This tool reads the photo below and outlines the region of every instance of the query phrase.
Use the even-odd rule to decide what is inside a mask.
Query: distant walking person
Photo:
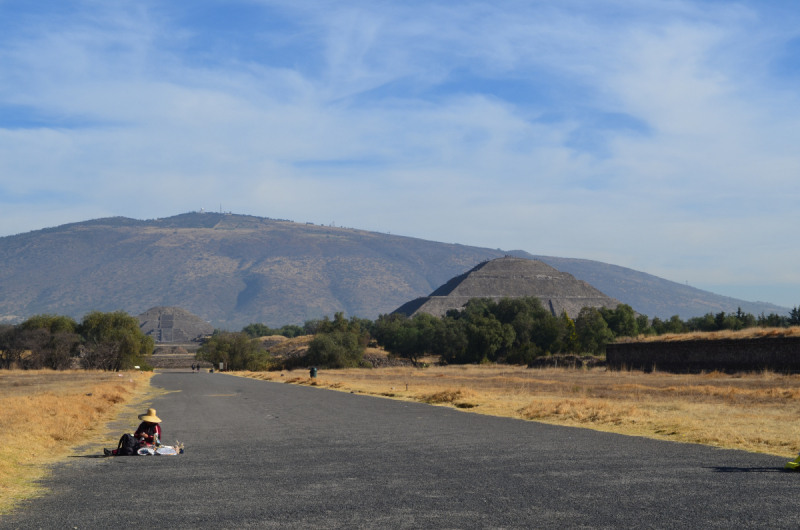
[[[194,362],[191,366],[193,372],[195,372],[195,365]]]

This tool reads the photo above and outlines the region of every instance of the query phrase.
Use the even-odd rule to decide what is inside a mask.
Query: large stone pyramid
[[[199,317],[179,307],[166,306],[152,308],[139,315],[140,328],[143,333],[152,337],[158,343],[188,342],[198,340],[202,337],[213,333],[214,327]]]
[[[411,316],[420,312],[428,313],[436,316],[444,316],[449,309],[460,309],[472,298],[490,298],[497,300],[506,297],[534,296],[539,298],[544,306],[557,316],[565,310],[570,317],[575,318],[583,307],[600,307],[615,308],[621,302],[604,294],[589,284],[567,273],[561,272],[541,261],[512,257],[505,257],[481,263],[469,271],[453,278],[429,295],[406,303],[394,312]]]

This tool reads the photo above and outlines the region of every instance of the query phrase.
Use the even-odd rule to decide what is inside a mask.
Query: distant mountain
[[[427,295],[453,277],[462,274],[480,262],[509,254],[534,257],[523,251],[508,252],[344,228],[299,223],[250,216],[207,213],[189,213],[163,219],[143,221],[119,217],[94,220],[0,238],[0,321],[18,321],[35,313],[60,313],[79,317],[89,310],[124,310],[135,315],[155,306],[179,306],[218,326],[236,330],[253,321],[274,326],[299,322],[339,311],[368,318],[390,312],[411,299]],[[787,312],[787,308],[730,299],[625,268],[592,261],[540,256],[541,260],[586,282],[648,315],[687,317],[711,311],[735,311],[738,305],[750,312]]]

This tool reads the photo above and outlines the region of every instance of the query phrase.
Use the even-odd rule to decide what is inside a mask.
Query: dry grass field
[[[677,342],[695,340],[715,340],[738,339],[773,338],[796,337],[800,336],[800,326],[796,326],[785,328],[766,328],[756,327],[739,330],[738,331],[726,330],[711,332],[695,332],[675,334],[671,333],[660,335],[641,335],[635,338],[625,337],[620,337],[616,342]]]
[[[691,375],[629,371],[607,371],[603,368],[590,369],[560,368],[530,369],[508,365],[433,367],[426,369],[400,368],[321,370],[317,380],[309,379],[307,371],[271,372],[240,372],[236,375],[271,381],[308,385],[337,390],[457,407],[466,411],[596,429],[611,432],[684,442],[691,442],[792,457],[800,448],[800,375],[782,375],[770,372],[728,375],[717,372]]]
[[[125,409],[125,404],[138,405],[149,392],[149,380],[152,374],[135,372],[120,374],[105,372],[32,370],[28,371],[4,370],[0,372],[0,513],[6,513],[19,501],[37,494],[40,489],[37,481],[47,474],[48,465],[62,458],[77,446],[106,442],[104,425]]]

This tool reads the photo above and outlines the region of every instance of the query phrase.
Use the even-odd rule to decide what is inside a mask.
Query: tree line
[[[138,319],[122,311],[108,312],[93,311],[85,315],[79,323],[70,316],[47,314],[36,315],[15,326],[7,325],[0,326],[0,368],[42,369],[47,368],[60,370],[75,367],[116,371],[130,369],[137,365],[144,369],[151,369],[146,361],[154,349],[154,340],[140,331]]]
[[[708,313],[701,317],[693,317],[683,321],[676,315],[667,320],[663,321],[656,317],[652,320],[651,325],[639,332],[645,334],[686,333],[698,331],[707,332],[729,330],[736,331],[749,328],[760,327],[773,327],[782,328],[800,325],[800,307],[795,307],[790,310],[789,316],[779,315],[775,313],[756,315],[743,312],[739,307],[736,313]]]
[[[287,325],[277,329],[256,323],[247,325],[239,332],[217,330],[200,345],[197,358],[215,363],[224,362],[231,369],[267,370],[314,366],[333,368],[372,366],[362,360],[364,352],[370,342],[382,347],[393,356],[409,358],[416,366],[425,355],[438,355],[444,363],[461,364],[496,362],[528,364],[537,356],[555,353],[604,353],[606,345],[620,337],[701,331],[738,330],[753,327],[783,327],[800,325],[800,307],[794,307],[788,316],[773,314],[756,316],[739,310],[735,313],[712,313],[683,320],[677,315],[665,320],[638,314],[626,303],[613,309],[585,307],[573,320],[565,312],[555,317],[535,296],[498,300],[474,298],[461,309],[448,311],[442,318],[423,313],[410,317],[400,314],[383,314],[376,319],[346,318],[340,311],[331,318],[308,320],[302,325]],[[140,332],[138,319],[121,311],[105,313],[93,310],[78,323],[72,317],[46,314],[33,316],[17,326],[0,326],[0,368],[18,367],[63,369],[78,366],[91,369],[122,370],[138,365],[148,369],[147,360],[154,347],[153,339]],[[303,335],[314,335],[304,356],[275,360],[257,338],[279,334],[291,338]]]
[[[451,364],[498,362],[527,365],[537,356],[555,353],[578,353],[603,354],[607,344],[621,337],[700,331],[737,330],[755,326],[768,327],[800,325],[800,308],[793,308],[788,317],[775,314],[755,316],[740,309],[735,313],[712,313],[683,320],[677,315],[665,320],[638,314],[628,304],[621,304],[614,309],[585,307],[573,320],[565,312],[555,317],[535,296],[496,300],[486,298],[471,299],[462,309],[449,311],[440,318],[422,312],[410,318],[402,314],[382,314],[375,320],[344,317],[343,313],[335,313],[333,321],[328,318],[306,321],[303,326],[289,326],[269,330],[271,335],[297,336],[301,334],[314,335],[306,356],[279,362],[271,360],[273,368],[291,368],[299,366],[352,367],[361,365],[364,348],[371,340],[394,356],[410,359],[416,366],[425,355],[439,355],[442,361]],[[260,324],[250,324],[240,333],[247,337],[257,337]]]
[[[230,332],[216,329],[212,336],[206,339],[198,350],[197,358],[216,364],[223,362],[230,370],[249,370],[253,371],[287,369],[310,366],[315,366],[327,368],[371,367],[371,364],[363,362],[363,353],[371,337],[370,330],[374,324],[371,320],[354,317],[346,319],[343,312],[337,312],[332,320],[328,317],[306,321],[303,326],[288,325],[275,330],[261,324],[252,324],[245,326],[241,332]],[[273,358],[258,338],[272,335],[281,335],[291,338],[302,335],[314,335],[305,354],[301,356],[278,360]]]

